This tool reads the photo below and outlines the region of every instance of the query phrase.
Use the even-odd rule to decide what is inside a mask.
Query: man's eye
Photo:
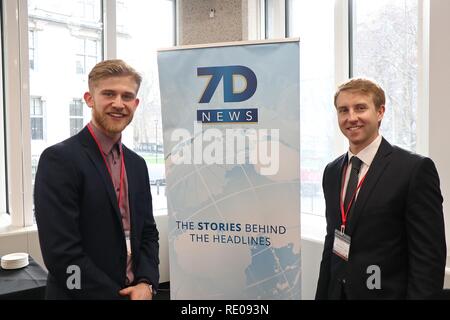
[[[134,99],[134,96],[132,95],[125,95],[121,98],[126,101],[130,101]]]

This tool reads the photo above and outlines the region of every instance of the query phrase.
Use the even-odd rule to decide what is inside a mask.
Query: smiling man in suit
[[[323,187],[326,204],[327,229],[316,295],[316,299],[423,299],[435,297],[442,291],[445,271],[446,249],[442,202],[438,173],[432,160],[391,145],[378,133],[385,110],[385,94],[380,86],[368,79],[353,79],[339,86],[334,99],[340,129],[349,142],[349,151],[326,166],[323,177]]]
[[[139,102],[137,95],[142,78],[134,69],[121,60],[107,60],[96,65],[89,74],[89,91],[84,94],[85,103],[92,109],[92,118],[89,124],[76,135],[45,150],[41,155],[36,176],[34,193],[35,203],[35,212],[43,258],[49,272],[46,295],[48,299],[127,299],[136,300],[151,299],[159,283],[158,232],[153,215],[148,173],[145,160],[122,144],[121,133],[131,121]]]

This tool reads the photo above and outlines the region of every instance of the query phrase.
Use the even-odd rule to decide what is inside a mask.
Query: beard
[[[119,134],[126,128],[133,118],[133,113],[128,110],[128,115],[119,121],[117,120],[111,119],[111,117],[104,112],[102,113],[96,110],[96,108],[92,108],[92,115],[95,121],[101,129],[107,133],[114,135]],[[123,113],[124,112],[118,112]],[[110,110],[113,111],[115,110]]]

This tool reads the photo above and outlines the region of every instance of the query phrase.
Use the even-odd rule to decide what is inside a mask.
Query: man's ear
[[[383,105],[381,105],[377,112],[378,114],[378,120],[380,123],[383,118],[385,111],[385,106]]]
[[[85,101],[88,106],[88,107],[92,108],[94,104],[93,98],[90,92],[85,92],[83,97]]]
[[[137,108],[139,105],[140,101],[137,97],[135,100],[135,107]]]

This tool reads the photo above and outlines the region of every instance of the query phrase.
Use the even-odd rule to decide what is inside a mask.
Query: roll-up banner
[[[280,41],[239,42],[206,46],[193,46],[159,50],[158,57],[161,97],[169,222],[169,250],[171,299],[301,299],[300,200],[300,130],[299,83],[299,39],[288,39]]]

